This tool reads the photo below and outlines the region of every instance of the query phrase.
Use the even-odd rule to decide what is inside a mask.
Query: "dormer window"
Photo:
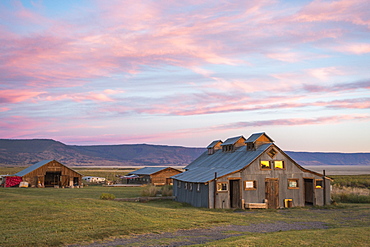
[[[209,144],[207,148],[208,150],[208,155],[210,155],[214,154],[217,150],[221,149],[221,147],[222,141],[220,140],[215,140],[217,141],[213,141],[210,145]]]
[[[248,142],[247,145],[247,151],[251,151],[255,150],[255,146],[254,143],[250,142]]]
[[[222,151],[225,152],[230,152],[234,151],[233,145],[226,145],[222,147]]]

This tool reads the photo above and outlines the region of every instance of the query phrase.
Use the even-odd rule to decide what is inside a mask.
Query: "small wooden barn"
[[[27,182],[30,187],[73,187],[82,185],[82,175],[68,167],[55,160],[43,160],[13,175],[15,177],[20,177],[22,182]]]
[[[138,176],[133,179],[127,180],[131,183],[145,184],[162,185],[172,185],[173,181],[170,177],[175,175],[181,173],[181,171],[171,167],[145,167],[132,172],[131,172],[127,175],[134,175]]]
[[[298,164],[278,147],[271,138],[264,133],[256,133],[246,139],[242,136],[230,138],[224,142],[217,140],[212,142],[204,153],[186,167],[183,173],[173,176],[174,182],[173,190],[176,201],[188,203],[196,207],[219,208],[275,208],[311,205],[325,205],[330,203],[330,179],[322,174],[308,170]]]

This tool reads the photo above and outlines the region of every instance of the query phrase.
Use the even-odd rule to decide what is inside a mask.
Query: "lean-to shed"
[[[246,139],[242,136],[230,138],[224,142],[220,140],[214,141],[208,146],[207,150],[185,168],[186,172],[173,176],[175,201],[188,203],[197,207],[220,208],[275,208],[311,205],[324,205],[330,203],[330,179],[322,174],[305,169],[282,151],[266,133],[256,133]]]
[[[170,177],[175,175],[181,173],[181,171],[171,167],[145,167],[132,172],[131,172],[127,175],[134,175],[139,176],[135,178],[127,181],[130,181],[130,183],[148,184],[159,185],[172,185],[173,181]]]
[[[21,181],[28,183],[30,187],[67,187],[82,186],[82,174],[79,173],[55,160],[43,160],[13,175],[13,176],[22,178]]]

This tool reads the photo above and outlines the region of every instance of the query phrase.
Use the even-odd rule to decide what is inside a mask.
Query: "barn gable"
[[[146,184],[161,185],[172,184],[173,182],[172,178],[169,177],[176,175],[182,172],[172,167],[145,167],[129,173],[128,175],[135,175],[139,176],[129,180],[127,180],[128,182],[133,183]]]
[[[22,177],[22,181],[28,183],[32,187],[67,187],[82,186],[82,174],[79,173],[66,166],[55,160],[43,160],[13,175],[15,176]]]

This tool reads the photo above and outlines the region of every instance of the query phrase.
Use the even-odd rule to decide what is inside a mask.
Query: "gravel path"
[[[124,246],[138,246],[142,247],[149,246],[164,246],[168,247],[192,245],[197,244],[202,244],[213,241],[229,238],[229,237],[240,236],[249,232],[255,232],[260,233],[295,230],[314,229],[325,229],[328,227],[322,222],[297,222],[293,223],[279,222],[269,223],[252,224],[247,226],[241,225],[237,225],[219,226],[208,229],[201,229],[181,230],[174,232],[168,232],[157,234],[144,234],[132,236],[129,238],[123,238],[101,243],[94,243],[87,245],[70,245],[70,247],[78,247],[82,246],[87,247]]]

